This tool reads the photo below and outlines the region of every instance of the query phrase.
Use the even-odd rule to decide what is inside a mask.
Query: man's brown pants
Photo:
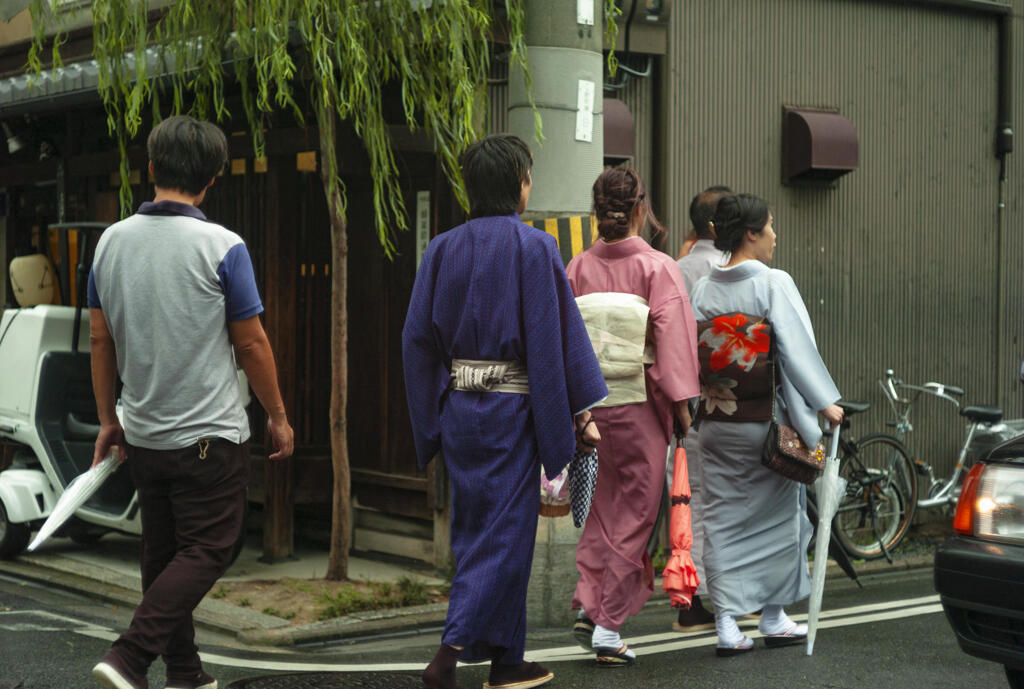
[[[201,667],[194,639],[193,610],[231,563],[237,543],[242,534],[249,469],[248,442],[237,445],[221,438],[177,450],[156,450],[127,446],[127,464],[138,493],[143,532],[141,562],[143,597],[127,630],[112,646],[124,660],[143,672],[158,655],[162,655],[170,674],[179,675],[194,673]]]

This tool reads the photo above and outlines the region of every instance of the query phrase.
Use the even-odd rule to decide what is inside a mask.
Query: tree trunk
[[[321,177],[327,201],[331,228],[332,292],[331,305],[331,382],[330,427],[333,476],[332,525],[328,567],[326,578],[332,580],[342,580],[347,578],[352,527],[351,522],[351,480],[347,436],[347,348],[348,332],[347,309],[347,260],[348,256],[347,231],[340,188],[331,185],[330,172],[324,164],[328,157],[328,148],[336,145],[336,114],[331,110],[320,119],[321,131]]]

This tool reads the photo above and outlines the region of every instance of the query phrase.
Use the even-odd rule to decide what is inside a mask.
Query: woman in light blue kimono
[[[719,656],[737,655],[753,649],[753,641],[740,632],[735,618],[764,609],[758,626],[768,648],[805,642],[807,627],[786,617],[784,606],[808,597],[811,587],[806,555],[812,529],[806,514],[806,488],[762,466],[761,457],[769,425],[767,421],[735,422],[702,420],[699,434],[704,475],[704,565],[711,599],[715,609]],[[818,352],[808,313],[790,274],[766,267],[773,254],[776,237],[767,203],[757,197],[743,194],[725,196],[717,206],[714,222],[716,248],[730,253],[729,261],[696,284],[690,299],[698,323],[732,312],[765,316],[771,323],[777,351],[775,421],[795,428],[808,447],[815,447],[821,436],[819,413],[834,427],[842,420],[842,411],[835,403],[841,397]],[[735,397],[728,388],[703,386],[699,414],[736,408]]]

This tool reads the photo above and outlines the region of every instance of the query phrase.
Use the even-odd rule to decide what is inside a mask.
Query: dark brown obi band
[[[753,422],[768,421],[772,419],[774,350],[772,325],[763,317],[736,312],[721,315],[698,323],[698,355],[700,366],[701,398],[697,417],[704,420],[734,422]]]

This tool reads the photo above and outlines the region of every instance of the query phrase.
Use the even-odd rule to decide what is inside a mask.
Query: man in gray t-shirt
[[[699,279],[710,274],[712,267],[723,265],[726,259],[726,253],[714,247],[714,234],[711,223],[718,201],[732,191],[726,186],[712,186],[695,196],[690,204],[689,215],[697,238],[689,253],[677,261],[683,276],[684,284],[689,295]]]
[[[98,243],[88,285],[93,384],[101,427],[95,446],[94,465],[116,448],[131,474],[138,496],[142,525],[142,598],[129,627],[92,671],[93,677],[107,689],[146,689],[149,665],[160,655],[167,666],[167,687],[178,689],[216,689],[217,681],[203,670],[194,641],[192,611],[228,567],[242,533],[249,468],[249,427],[238,384],[236,358],[267,415],[267,440],[275,446],[269,460],[290,456],[293,450],[293,433],[285,412],[270,344],[258,317],[263,310],[248,252],[240,236],[206,219],[198,206],[228,158],[225,134],[213,124],[178,115],[159,123],[148,137],[149,169],[155,184],[155,201],[144,203],[136,214],[107,228]],[[118,375],[122,382],[123,423],[115,413],[115,388]]]

